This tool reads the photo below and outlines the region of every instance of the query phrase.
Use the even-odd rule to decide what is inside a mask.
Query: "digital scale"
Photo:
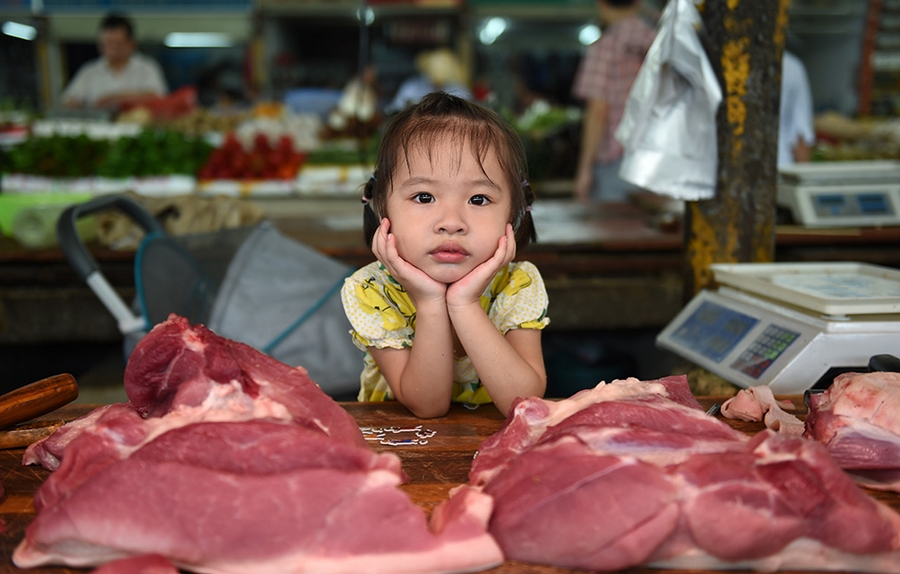
[[[718,286],[718,290],[705,290],[696,295],[656,338],[657,346],[673,352],[732,383],[744,388],[768,384],[775,394],[801,394],[812,387],[831,369],[867,371],[869,358],[878,354],[900,355],[900,271],[880,266],[857,263],[752,263],[748,264],[713,264],[711,268]]]
[[[795,222],[807,227],[879,226],[900,225],[900,161],[872,161],[811,162],[795,164],[779,169],[780,179],[777,189],[777,204],[790,210]]]

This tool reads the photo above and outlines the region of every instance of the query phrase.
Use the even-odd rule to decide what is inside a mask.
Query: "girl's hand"
[[[397,251],[395,236],[389,232],[390,228],[390,221],[385,217],[373,237],[372,250],[377,259],[385,266],[394,279],[400,283],[416,304],[426,300],[442,300],[446,297],[447,285],[434,280],[424,272],[402,258]]]
[[[515,235],[511,224],[507,224],[505,235],[499,239],[498,246],[491,258],[476,267],[465,276],[449,286],[446,294],[448,307],[460,307],[472,303],[480,303],[481,296],[498,271],[506,266],[515,258],[516,252]]]

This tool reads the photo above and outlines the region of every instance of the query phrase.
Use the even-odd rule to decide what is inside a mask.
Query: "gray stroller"
[[[147,210],[123,195],[102,196],[64,210],[57,223],[57,238],[70,264],[113,315],[124,338],[126,357],[140,338],[172,312],[185,317],[193,323],[201,323],[223,337],[243,342],[291,366],[301,365],[328,395],[341,399],[353,399],[359,387],[359,376],[363,366],[362,353],[353,345],[339,295],[343,280],[354,269],[280,233],[269,220],[257,225],[202,234],[175,237],[167,235],[158,221]],[[147,232],[135,255],[136,300],[129,306],[108,282],[76,230],[77,219],[108,209],[118,209]]]

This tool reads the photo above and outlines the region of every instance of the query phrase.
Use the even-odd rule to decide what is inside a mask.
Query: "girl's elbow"
[[[420,401],[399,399],[412,414],[418,418],[427,419],[442,417],[448,414],[450,406],[449,396],[446,401],[441,400],[435,401]]]
[[[435,406],[430,405],[426,406],[413,406],[407,405],[407,407],[417,418],[426,419],[439,418],[447,415],[449,411],[449,403],[445,405]]]

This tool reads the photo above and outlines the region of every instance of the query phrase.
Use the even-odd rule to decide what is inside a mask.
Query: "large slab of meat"
[[[805,436],[822,443],[839,466],[851,474],[857,482],[869,488],[900,492],[900,373],[890,372],[846,373],[838,376],[824,393],[810,395]]]
[[[509,560],[606,571],[645,565],[685,569],[842,570],[866,572],[897,572],[900,564],[900,516],[859,489],[816,442],[766,431],[750,438],[704,412],[691,396],[683,376],[647,382],[631,379],[599,385],[558,403],[533,398],[517,403],[502,429],[483,443],[472,465],[469,488],[483,492],[495,499],[490,529]]]
[[[13,556],[15,565],[25,568],[51,564],[85,567],[110,563],[111,571],[164,560],[183,570],[211,573],[277,572],[453,572],[485,569],[503,562],[502,553],[485,528],[493,505],[490,497],[476,491],[459,492],[435,511],[431,522],[398,486],[405,480],[397,455],[370,451],[353,419],[313,383],[302,369],[290,368],[242,344],[220,338],[204,328],[174,316],[147,335],[136,347],[127,367],[125,382],[130,402],[102,407],[27,450],[25,463],[40,463],[54,470],[35,495],[36,517]]]

